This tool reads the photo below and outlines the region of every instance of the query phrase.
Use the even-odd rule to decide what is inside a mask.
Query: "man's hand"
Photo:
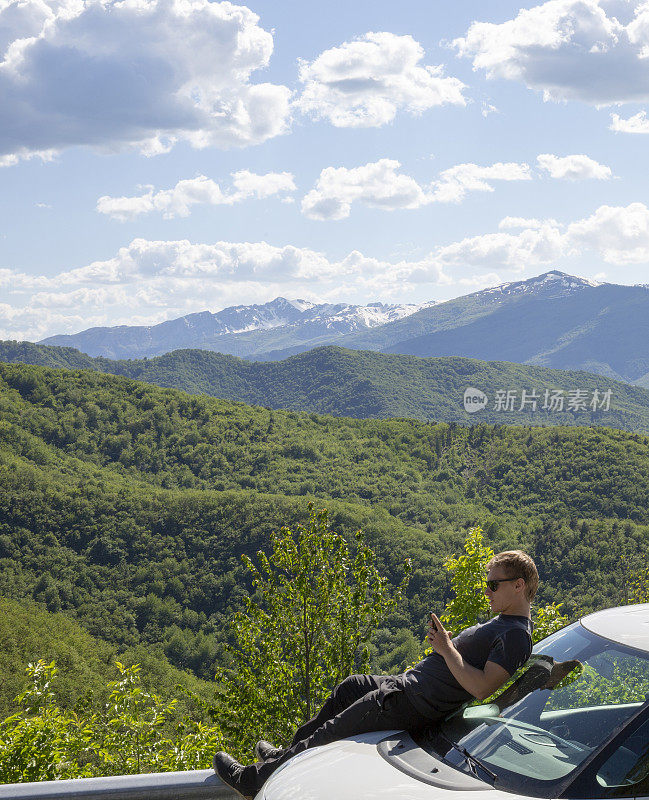
[[[435,651],[444,657],[448,653],[454,648],[449,634],[445,629],[435,614],[431,613],[428,633],[426,637]]]

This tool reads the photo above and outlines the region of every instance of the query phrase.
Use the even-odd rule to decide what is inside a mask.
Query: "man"
[[[494,693],[530,656],[532,647],[530,606],[538,587],[538,574],[532,558],[518,549],[497,554],[489,561],[485,593],[496,616],[485,623],[469,627],[452,640],[435,614],[431,614],[427,638],[435,652],[401,675],[391,676],[352,675],[336,686],[318,714],[299,728],[288,748],[280,749],[262,741],[257,743],[256,752],[261,761],[244,767],[226,753],[218,752],[214,757],[214,769],[221,779],[246,798],[253,798],[273,771],[302,750],[370,731],[404,729],[411,731],[421,730],[442,719],[473,698],[484,699]]]

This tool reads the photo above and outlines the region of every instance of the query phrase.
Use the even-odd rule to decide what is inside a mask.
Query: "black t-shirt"
[[[511,675],[528,660],[531,654],[533,622],[526,616],[500,614],[487,622],[469,627],[452,639],[454,645],[467,663],[482,670],[488,660],[501,666]],[[456,681],[441,654],[434,653],[400,676],[400,681],[410,702],[421,713],[433,719],[439,719],[457,708],[473,696]]]

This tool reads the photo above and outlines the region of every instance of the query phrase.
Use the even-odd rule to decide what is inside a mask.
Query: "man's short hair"
[[[487,564],[488,571],[491,567],[499,566],[503,568],[508,578],[522,577],[526,585],[525,592],[527,599],[531,602],[534,598],[538,589],[539,577],[537,569],[534,560],[527,554],[520,550],[512,550],[508,551],[504,551],[493,556]]]

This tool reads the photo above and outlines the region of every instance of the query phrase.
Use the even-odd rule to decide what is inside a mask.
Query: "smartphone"
[[[438,630],[438,629],[433,619],[432,612],[431,615],[430,621],[434,631],[437,632]]]

